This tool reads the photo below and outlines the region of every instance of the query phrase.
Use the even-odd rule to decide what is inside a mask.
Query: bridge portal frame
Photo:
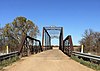
[[[43,27],[42,34],[42,49],[44,49],[45,45],[44,47],[44,42],[46,39],[46,37],[44,41],[44,39],[45,35],[43,34],[47,33],[50,39],[48,42],[50,42],[50,47],[51,45],[51,37],[49,33],[48,34],[48,30],[59,30],[60,31],[59,38],[59,49],[63,51],[63,27]],[[52,48],[51,46],[50,48]]]

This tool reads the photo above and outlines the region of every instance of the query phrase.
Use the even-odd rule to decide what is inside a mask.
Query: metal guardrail
[[[17,51],[9,53],[8,54],[0,55],[0,61],[13,57],[19,54],[19,52]]]
[[[73,51],[72,54],[73,55],[82,57],[94,60],[100,61],[100,56],[88,54],[89,53],[84,53]]]

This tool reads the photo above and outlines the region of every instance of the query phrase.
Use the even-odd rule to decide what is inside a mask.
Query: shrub
[[[13,63],[14,62],[15,62],[20,59],[18,58],[20,57],[16,56],[2,61],[0,63],[0,70],[4,68],[3,67],[7,66]]]
[[[71,58],[76,61],[79,62],[79,63],[84,65],[95,70],[100,70],[100,65],[92,63],[93,62],[85,61],[81,58],[80,59],[76,56],[73,56],[72,54]]]

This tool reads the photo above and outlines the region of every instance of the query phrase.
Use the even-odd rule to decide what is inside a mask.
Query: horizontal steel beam
[[[62,27],[45,27],[46,30],[61,30]]]

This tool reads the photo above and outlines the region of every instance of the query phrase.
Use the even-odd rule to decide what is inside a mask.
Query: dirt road
[[[86,67],[87,66],[84,66],[76,62],[68,57],[59,50],[58,49],[55,49],[51,50],[45,51],[35,55],[33,55],[29,57],[23,58],[17,62],[12,65],[8,67],[6,67],[4,71],[95,71],[91,69]]]

